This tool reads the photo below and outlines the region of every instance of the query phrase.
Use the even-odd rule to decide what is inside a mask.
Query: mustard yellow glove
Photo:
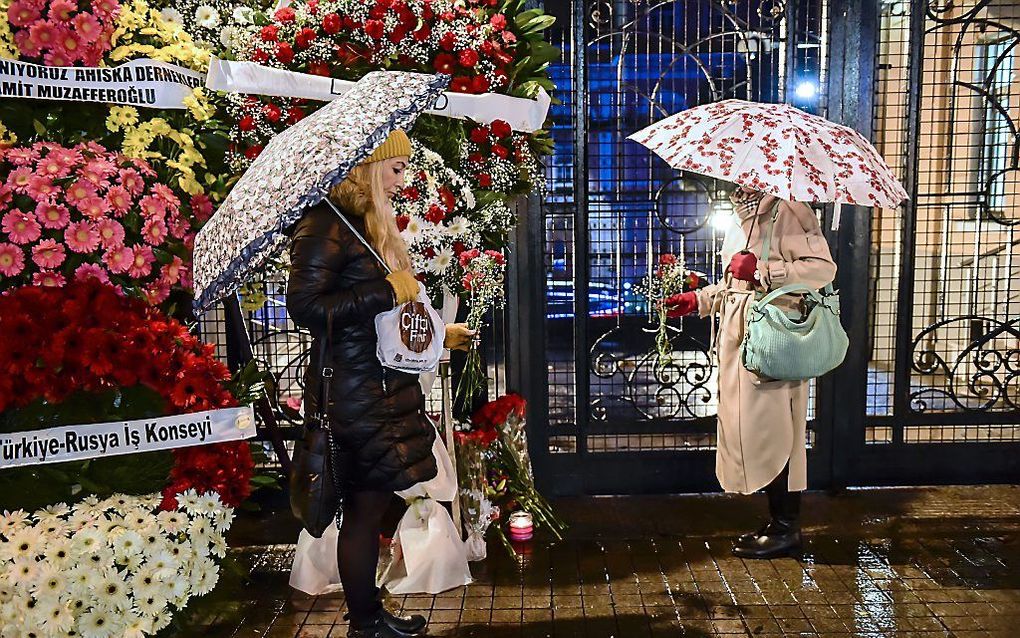
[[[444,344],[444,348],[467,351],[471,343],[478,331],[470,330],[465,323],[446,324]]]
[[[409,270],[391,272],[386,278],[393,288],[397,299],[397,306],[414,300],[418,297],[419,291],[419,282]]]

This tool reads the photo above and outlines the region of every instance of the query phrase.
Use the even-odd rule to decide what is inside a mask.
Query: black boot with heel
[[[789,492],[788,487],[788,465],[776,478],[765,487],[771,520],[756,533],[743,535],[738,538],[733,549],[733,554],[738,557],[750,559],[768,559],[799,555],[802,542],[800,527],[800,510],[801,496],[800,492]]]

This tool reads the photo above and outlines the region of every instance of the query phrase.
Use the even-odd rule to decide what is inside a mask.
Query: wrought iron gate
[[[509,359],[511,387],[523,388],[532,399],[532,440],[541,483],[553,493],[631,493],[719,489],[714,477],[715,372],[708,350],[708,322],[688,319],[674,332],[675,363],[657,370],[648,313],[633,289],[662,252],[684,252],[690,267],[717,278],[720,235],[714,211],[726,205],[724,185],[692,175],[679,175],[625,136],[667,115],[698,104],[730,98],[787,102],[875,135],[880,148],[910,186],[911,205],[902,211],[844,210],[842,229],[829,238],[839,265],[845,318],[854,346],[845,366],[816,385],[809,416],[809,473],[813,486],[995,480],[1016,477],[1018,369],[1016,306],[1014,225],[1020,201],[1013,201],[1017,163],[1017,87],[1011,78],[1016,32],[983,16],[989,1],[967,7],[852,0],[767,1],[627,0],[591,2],[545,2],[545,9],[557,16],[562,60],[553,70],[563,103],[554,108],[556,151],[548,167],[549,188],[538,214],[520,232],[517,271],[521,312],[510,333],[523,337]],[[947,34],[978,28],[982,22],[998,36],[957,45],[953,56],[970,61],[964,70],[922,49]],[[981,117],[967,115],[970,137],[945,136],[924,127],[959,113],[961,99]],[[929,66],[940,60],[967,76],[950,81]],[[934,167],[932,156],[944,146],[950,168]],[[544,304],[528,298],[526,290],[546,289]],[[942,106],[930,100],[943,92],[952,94]],[[1000,2],[1011,18],[1020,17],[1020,10]]]

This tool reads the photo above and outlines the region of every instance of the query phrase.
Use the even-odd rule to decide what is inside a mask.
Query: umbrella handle
[[[388,274],[392,274],[392,270],[357,229],[355,229],[351,223],[335,204],[327,197],[323,199],[334,211],[351,231],[361,242],[383,267]]]

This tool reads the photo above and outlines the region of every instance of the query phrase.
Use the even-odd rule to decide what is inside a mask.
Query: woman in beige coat
[[[796,553],[801,543],[799,522],[800,492],[806,489],[806,419],[809,382],[765,380],[744,368],[740,360],[740,344],[744,337],[746,309],[757,293],[796,283],[820,289],[834,280],[836,267],[812,209],[803,203],[786,201],[740,187],[732,196],[749,248],[732,256],[723,281],[698,291],[674,296],[666,301],[672,317],[698,312],[702,316],[719,315],[715,342],[719,366],[718,424],[716,474],[724,491],[748,494],[764,489],[768,496],[771,520],[757,532],[740,536],[733,550],[736,555],[749,558],[769,558]],[[767,262],[759,261],[770,220],[774,218],[770,252]],[[799,296],[787,295],[775,303],[793,310],[799,306]]]

